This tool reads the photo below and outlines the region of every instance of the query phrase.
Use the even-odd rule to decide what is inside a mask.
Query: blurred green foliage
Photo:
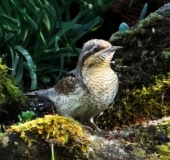
[[[71,61],[71,57],[77,57],[81,50],[75,47],[75,43],[84,35],[88,32],[94,30],[102,24],[102,20],[100,16],[101,12],[116,0],[79,0],[75,1],[71,0],[27,0],[23,1],[17,0],[1,0],[0,4],[0,56],[7,65],[12,68],[11,75],[15,77],[16,83],[23,86],[25,81],[30,82],[30,89],[36,89],[38,79],[46,82],[46,78],[49,82],[52,77],[56,82],[62,75],[67,73],[69,69],[66,68],[64,64],[68,61]],[[78,11],[73,11],[74,5],[78,6]]]
[[[18,115],[19,121],[22,123],[29,121],[31,121],[35,115],[33,111],[27,111],[23,112],[23,110],[21,115]]]
[[[2,64],[2,60],[0,58],[0,112],[2,111],[6,112],[3,108],[2,106],[5,104],[10,104],[16,102],[23,104],[24,104],[26,100],[21,90],[13,84],[12,80],[7,73],[8,70],[6,66]]]

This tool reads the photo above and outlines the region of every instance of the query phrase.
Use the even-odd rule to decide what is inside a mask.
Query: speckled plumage
[[[76,69],[68,73],[66,77],[63,78],[52,88],[44,90],[40,90],[33,92],[37,95],[45,97],[53,102],[56,107],[59,114],[70,117],[82,119],[82,118],[86,121],[91,120],[92,124],[92,118],[106,109],[113,101],[117,93],[118,89],[118,78],[116,74],[110,67],[110,63],[114,54],[114,52],[123,47],[116,46],[112,46],[109,42],[102,40],[97,39],[93,39],[85,43],[81,52]]]

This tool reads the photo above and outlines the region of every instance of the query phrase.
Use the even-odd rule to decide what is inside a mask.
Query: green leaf
[[[25,17],[27,22],[36,30],[38,29],[38,25],[36,23],[28,14],[23,11],[24,12],[22,12]]]
[[[26,60],[27,62],[28,63],[24,62],[24,65],[28,70],[30,74],[31,78],[31,89],[36,89],[37,83],[37,78],[35,72],[35,66],[31,57],[29,53],[22,47],[18,45],[14,47],[16,48],[15,49],[21,53]]]
[[[72,39],[70,39],[70,44],[73,50],[73,51],[76,55],[80,55],[80,53],[77,48],[76,48]]]
[[[44,23],[49,33],[50,33],[51,29],[50,21],[48,16],[46,12],[44,10]]]
[[[10,50],[11,57],[12,61],[12,69],[11,76],[14,76],[14,78],[16,74],[16,70],[19,60],[19,55],[18,54],[13,52],[13,49],[9,46],[8,46]]]
[[[78,41],[81,37],[87,33],[87,31],[91,31],[93,27],[97,25],[99,22],[100,24],[101,18],[100,17],[96,17],[95,19],[83,25],[78,29],[77,30],[76,34],[77,33],[73,38],[73,41],[74,43]]]
[[[11,18],[11,8],[9,4],[9,0],[1,0],[1,4],[4,11],[6,15],[10,16]]]
[[[10,40],[14,35],[13,33],[9,33],[7,36],[8,37],[4,37],[6,38],[0,43],[0,48]]]
[[[30,0],[25,0],[27,1],[23,1],[25,2],[25,6],[27,7],[29,11],[33,12],[34,14],[38,14],[40,12],[40,8],[36,7],[36,6],[35,2]]]
[[[29,72],[31,79],[31,85],[30,89],[33,90],[35,90],[37,87],[37,77],[36,73],[32,71],[32,70],[27,63],[28,62],[24,62],[24,66],[26,67]]]
[[[17,30],[20,24],[20,22],[19,21],[15,19],[2,14],[0,14],[0,16],[1,20],[5,23],[3,24],[7,24],[5,26],[7,27],[11,30]]]
[[[41,32],[43,21],[44,16],[45,12],[46,11],[42,10],[38,24],[38,29],[36,33],[36,44],[37,44],[35,48],[35,54],[37,49],[38,50],[39,48],[38,43],[39,45],[40,36],[45,46],[46,44],[45,39]]]
[[[67,27],[63,28],[55,34],[55,36],[53,36],[47,46],[48,47],[53,43],[54,43],[56,36],[61,37],[63,35],[71,28],[72,28],[72,24],[73,26],[79,18],[81,14],[81,12],[79,12],[79,14],[71,21],[70,22]]]
[[[28,65],[31,69],[32,67],[33,72],[35,70],[35,66],[31,57],[29,53],[22,47],[18,45],[16,45],[15,48],[17,50],[22,54],[27,61],[28,63]]]
[[[57,36],[56,35],[55,44],[55,48],[57,52],[59,49],[59,43],[57,42],[61,39]]]
[[[64,60],[63,56],[64,55],[60,54],[60,63],[61,63],[60,67],[60,71],[58,76],[56,80],[58,81],[61,77],[62,71],[63,73]]]
[[[23,62],[23,57],[21,57],[18,63],[17,73],[15,78],[16,80],[16,84],[19,84],[21,81],[23,77],[24,67],[24,62],[23,64],[24,60]]]

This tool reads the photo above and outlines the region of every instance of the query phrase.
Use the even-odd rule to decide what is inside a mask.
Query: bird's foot
[[[93,117],[89,119],[90,125],[93,129],[95,132],[101,132],[102,130],[94,123],[93,118]]]

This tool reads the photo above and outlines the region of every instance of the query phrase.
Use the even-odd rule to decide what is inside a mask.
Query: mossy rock
[[[87,159],[87,155],[86,154],[89,150],[89,142],[90,142],[88,138],[89,137],[85,129],[83,129],[82,125],[76,121],[71,118],[68,118],[57,115],[46,115],[45,117],[36,119],[25,123],[11,126],[11,130],[10,128],[6,133],[19,134],[20,136],[26,143],[29,147],[34,149],[35,145],[42,143],[44,143],[45,146],[53,144],[55,147],[55,157],[58,159],[63,159],[65,160],[70,159],[71,156],[74,159]],[[41,155],[38,156],[41,157]]]
[[[0,78],[1,76],[0,81],[0,105],[5,104],[10,104],[14,102],[17,102],[24,103],[23,93],[19,88],[15,86],[12,80],[12,77],[9,76],[7,72],[8,72],[8,67],[7,69],[6,65],[2,64],[2,60],[0,58]]]
[[[2,60],[0,58],[0,120],[2,121],[4,117],[8,115],[9,118],[7,118],[12,120],[16,118],[13,117],[16,117],[20,107],[21,105],[25,106],[24,105],[26,102],[26,98],[23,94],[23,92],[18,88],[20,87],[15,86],[14,81],[8,74],[8,69],[6,65],[2,64]],[[9,117],[10,115],[11,117],[11,118]]]
[[[113,45],[123,46],[122,50],[116,52],[114,57],[117,65],[114,69],[117,73],[119,77],[119,89],[113,106],[108,109],[100,116],[96,117],[96,121],[100,128],[105,129],[111,130],[117,127],[121,127],[125,125],[131,125],[145,121],[154,119],[158,119],[168,115],[170,115],[170,71],[170,57],[169,55],[170,51],[169,47],[170,37],[170,33],[168,29],[166,29],[170,27],[170,2],[155,12],[151,14],[146,18],[125,32],[124,33],[118,32],[115,33],[111,36],[110,41]]]

